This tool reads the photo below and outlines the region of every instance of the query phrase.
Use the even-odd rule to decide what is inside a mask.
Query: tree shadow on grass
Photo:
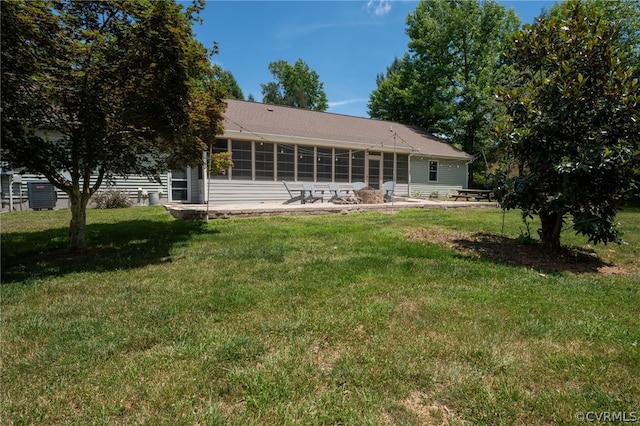
[[[575,274],[590,273],[621,273],[624,271],[617,271],[613,264],[603,261],[593,251],[581,248],[564,246],[558,249],[550,250],[539,243],[533,242],[524,245],[518,239],[510,238],[489,233],[476,233],[466,238],[456,238],[451,241],[453,247],[462,252],[472,254],[484,259],[496,261],[513,266],[529,268],[548,273],[570,272]]]
[[[517,239],[497,235],[490,233],[469,233],[436,227],[428,229],[420,228],[409,233],[409,239],[418,240],[425,240],[433,243],[445,245],[456,250],[464,256],[470,256],[512,266],[530,268],[546,273],[570,272],[575,274],[590,273],[615,274],[624,274],[626,271],[600,259],[593,251],[580,248],[563,246],[559,249],[551,251],[535,241],[525,245]]]
[[[149,220],[132,220],[117,223],[91,224],[87,226],[86,239],[88,249],[77,254],[67,249],[68,228],[58,228],[41,231],[6,234],[2,236],[2,265],[1,278],[3,284],[26,281],[30,279],[52,277],[77,272],[99,272],[120,269],[132,269],[154,264],[171,262],[173,248],[187,242],[193,234],[207,232],[217,233],[219,231],[206,231],[204,222],[194,221],[175,221],[165,222]]]

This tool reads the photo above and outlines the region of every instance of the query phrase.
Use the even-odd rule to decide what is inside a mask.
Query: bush
[[[93,202],[95,203],[95,207],[99,209],[107,209],[122,208],[131,207],[133,203],[126,192],[121,190],[115,189],[109,189],[103,192],[98,193],[93,196]]]

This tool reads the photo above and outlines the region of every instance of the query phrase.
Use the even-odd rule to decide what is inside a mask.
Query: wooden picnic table
[[[456,195],[454,195],[454,200],[458,200],[460,198],[465,198],[467,201],[472,198],[479,201],[481,200],[492,201],[493,196],[493,192],[491,190],[469,189],[458,189]]]

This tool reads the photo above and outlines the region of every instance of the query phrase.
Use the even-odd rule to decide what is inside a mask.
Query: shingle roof
[[[241,133],[250,138],[263,140],[296,139],[303,143],[324,144],[338,147],[342,145],[350,147],[357,146],[364,148],[394,149],[394,131],[395,133],[395,149],[399,152],[411,152],[427,156],[465,159],[470,160],[472,156],[455,148],[420,129],[394,122],[377,120],[259,103],[229,99],[225,117],[225,137],[237,137]]]

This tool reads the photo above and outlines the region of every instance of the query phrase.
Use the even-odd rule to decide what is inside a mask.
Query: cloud
[[[367,9],[371,12],[377,16],[382,16],[386,15],[390,12],[392,7],[390,0],[369,0],[367,3]]]
[[[352,99],[348,99],[337,101],[330,101],[328,102],[329,106],[328,110],[333,110],[333,109],[355,104],[364,104],[368,102],[370,100],[367,98],[350,98]]]

